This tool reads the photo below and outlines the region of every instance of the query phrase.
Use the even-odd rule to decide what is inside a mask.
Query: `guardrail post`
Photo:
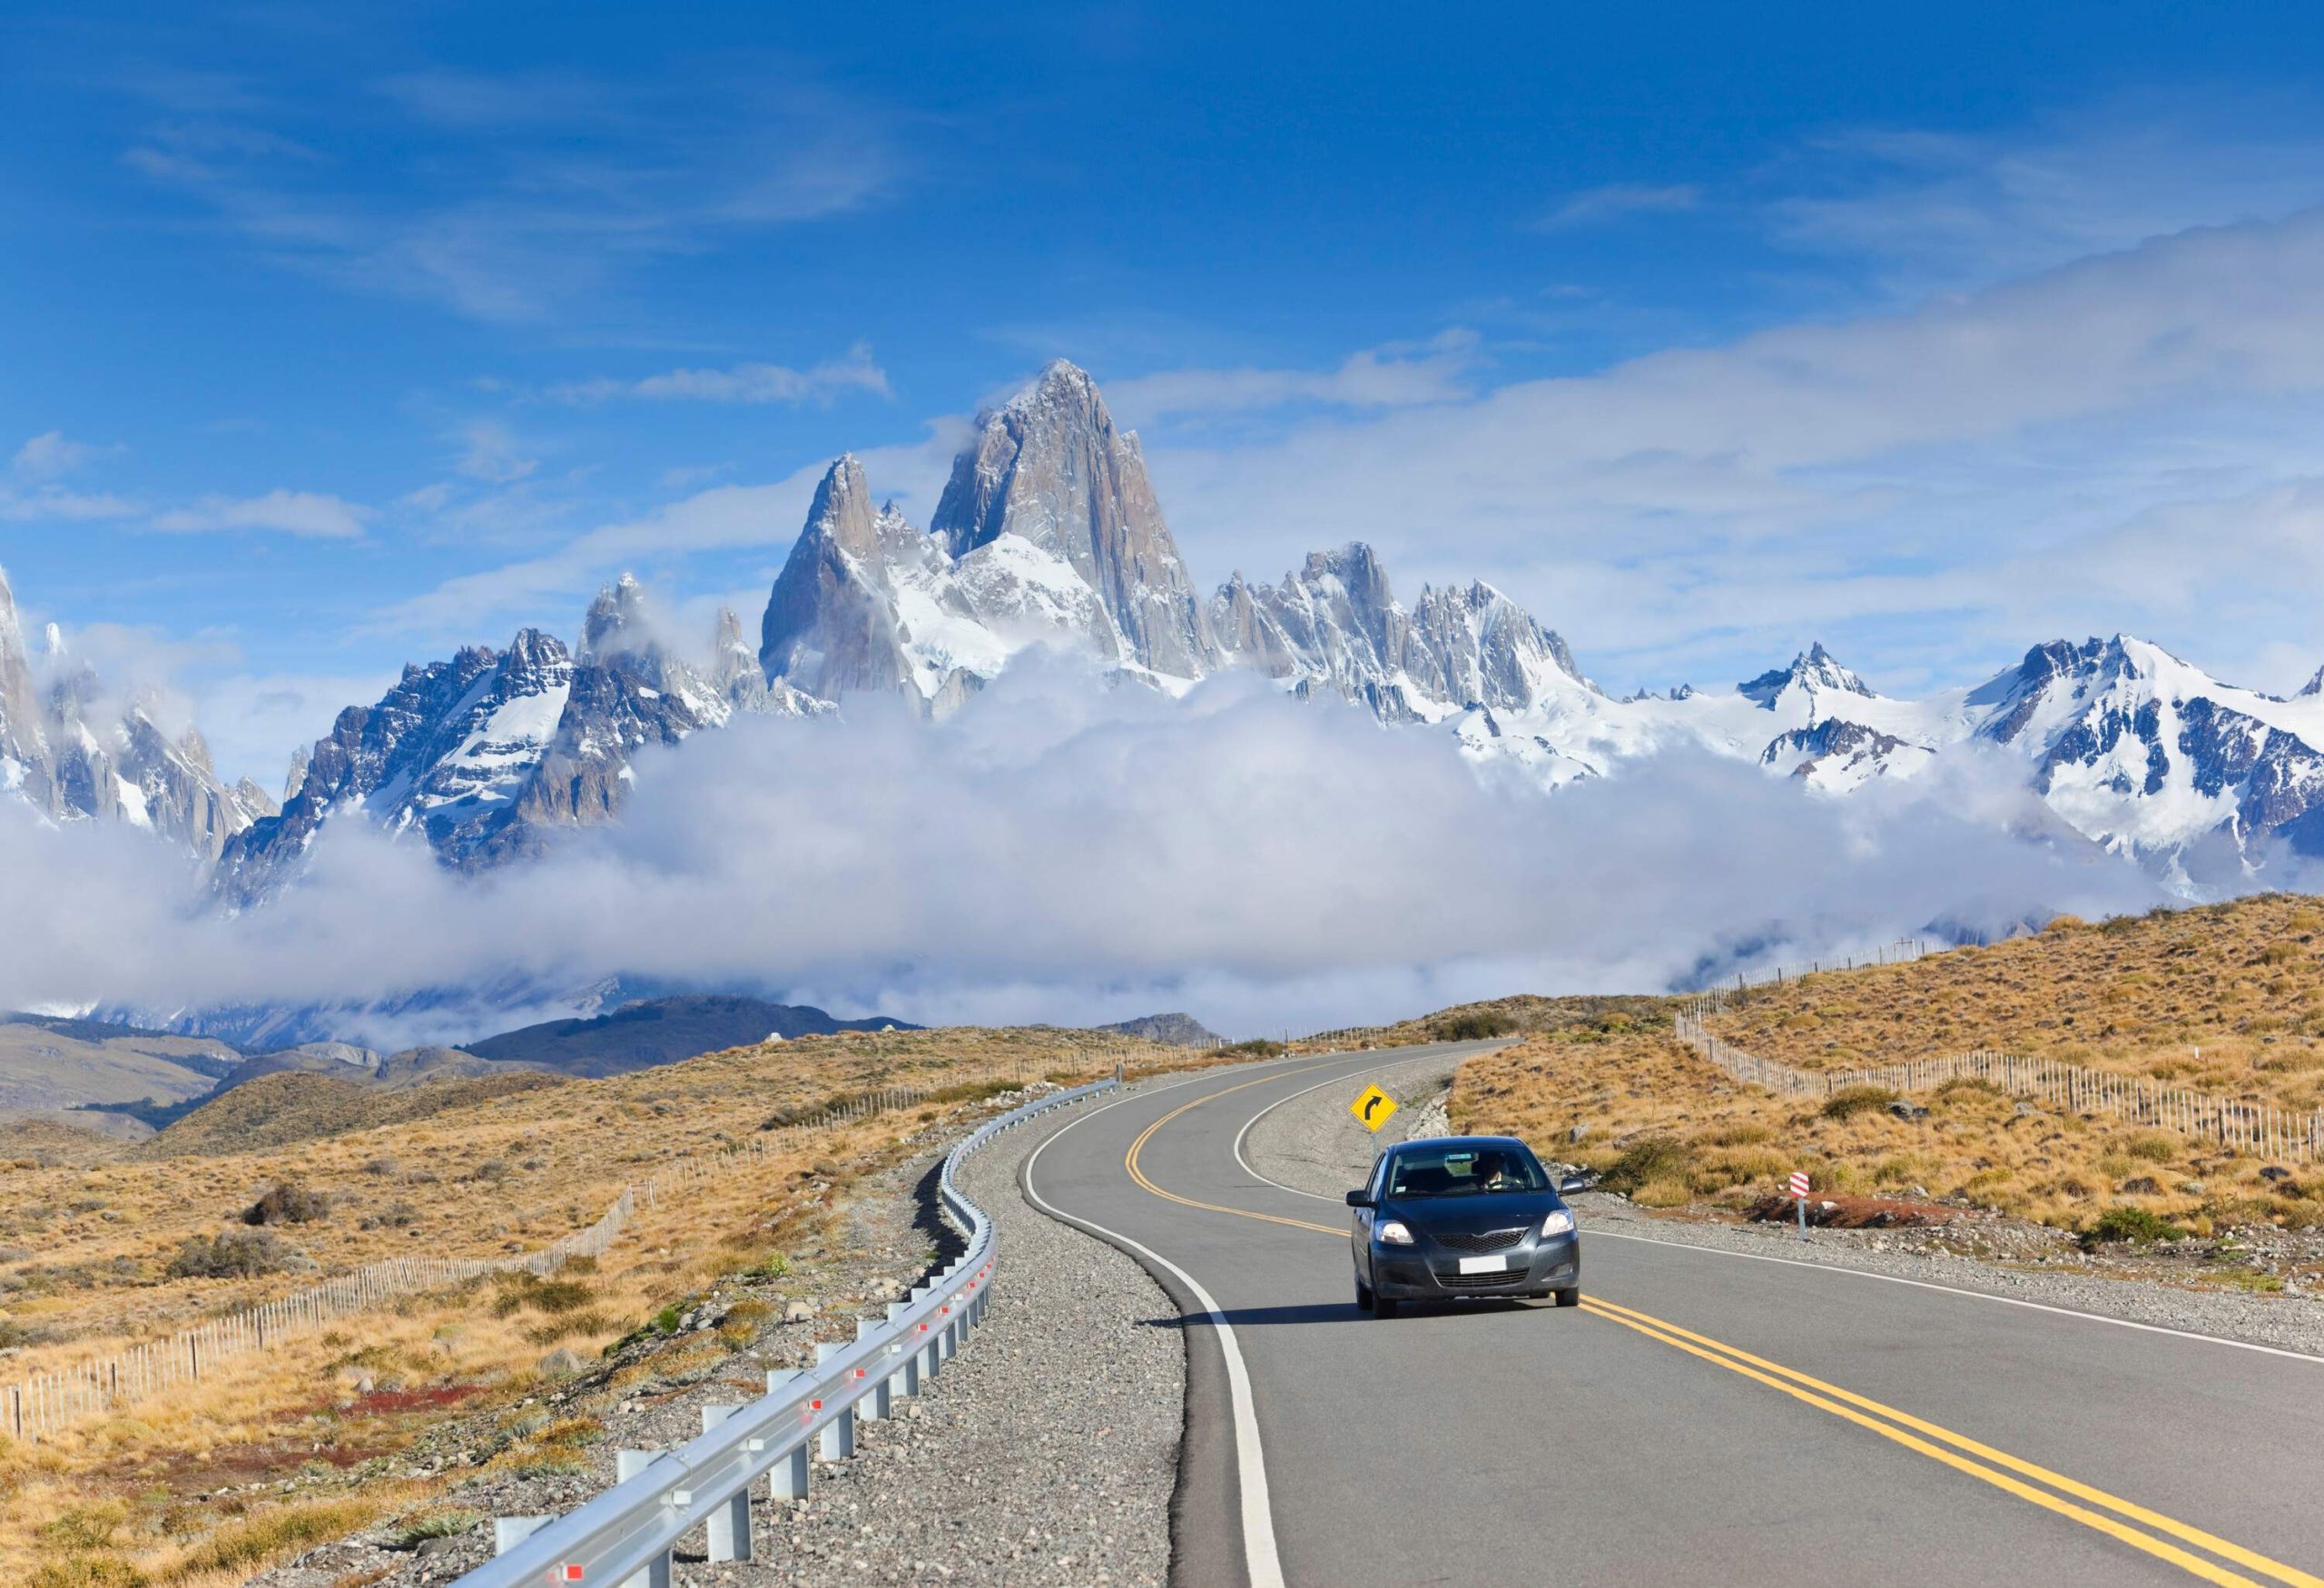
[[[865,1401],[858,1404],[863,1408],[862,1415],[872,1420],[884,1420],[891,1415],[891,1375],[876,1368],[866,1370],[875,1374],[870,1393]],[[868,1340],[881,1326],[867,1319],[859,1321],[858,1341]]]
[[[920,1392],[921,1376],[921,1354],[909,1340],[904,1340],[896,1347],[901,1354],[901,1366],[891,1377],[891,1383],[897,1386],[895,1393],[915,1397]],[[897,1323],[909,1309],[907,1303],[891,1303],[888,1308],[889,1322]]]
[[[494,1553],[496,1556],[507,1553],[555,1518],[548,1515],[497,1518],[494,1522]]]
[[[948,1361],[956,1354],[958,1346],[958,1316],[957,1304],[946,1306],[943,1315],[944,1322],[939,1334],[936,1349],[940,1361]]]
[[[808,1496],[811,1480],[811,1456],[807,1445],[803,1441],[785,1456],[769,1474],[770,1500],[776,1502],[803,1502]],[[775,1393],[801,1376],[798,1369],[775,1369],[767,1371],[765,1380],[769,1394]]]
[[[745,1561],[753,1559],[748,1484],[743,1485],[706,1519],[707,1559],[712,1562]],[[734,1406],[706,1406],[701,1408],[702,1427],[705,1433],[742,1408]]]
[[[621,1588],[672,1588],[672,1558],[666,1552],[650,1563],[645,1569],[635,1573],[623,1584]],[[616,1455],[616,1482],[625,1482],[645,1471],[661,1457],[662,1452],[635,1450],[617,1450]]]
[[[837,1461],[850,1458],[854,1454],[855,1437],[855,1412],[852,1405],[841,1408],[821,1431],[821,1452],[826,1461]],[[819,1343],[816,1347],[816,1358],[819,1364],[826,1361],[844,1348],[841,1344]]]

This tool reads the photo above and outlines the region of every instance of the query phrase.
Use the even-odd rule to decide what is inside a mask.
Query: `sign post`
[[[1789,1176],[1788,1191],[1796,1200],[1797,1214],[1799,1238],[1804,1241],[1808,1238],[1806,1211],[1806,1203],[1809,1191],[1809,1176],[1804,1171],[1795,1171]]]
[[[1367,1086],[1350,1105],[1350,1110],[1366,1129],[1376,1133],[1397,1110],[1398,1106],[1393,1098],[1375,1084]]]

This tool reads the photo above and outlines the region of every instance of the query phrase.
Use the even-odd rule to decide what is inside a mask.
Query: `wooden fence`
[[[1676,1037],[1730,1076],[1784,1096],[1826,1098],[1847,1087],[1874,1086],[1899,1092],[1925,1091],[1956,1080],[1983,1081],[2011,1094],[2041,1100],[2077,1112],[2171,1129],[2238,1151],[2297,1162],[2324,1161],[2324,1110],[2299,1115],[2265,1103],[2218,1098],[2141,1077],[2104,1071],[2048,1060],[1982,1050],[1841,1070],[1805,1070],[1753,1055],[1709,1031],[1705,1020],[1723,1006],[1723,991],[1699,995],[1692,1009],[1676,1017]]]

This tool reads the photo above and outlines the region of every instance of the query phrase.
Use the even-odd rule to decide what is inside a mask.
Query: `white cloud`
[[[1618,183],[1585,190],[1569,196],[1535,224],[1539,231],[1561,231],[1610,223],[1636,215],[1679,213],[1700,208],[1706,194],[1698,184],[1654,184]]]
[[[795,540],[828,461],[818,461],[773,484],[720,486],[700,491],[637,518],[596,527],[545,555],[444,580],[431,590],[381,611],[376,626],[389,633],[416,634],[460,643],[527,620],[564,624],[569,616],[555,604],[576,601],[617,573],[697,554],[753,549],[779,555]],[[856,450],[876,491],[892,497],[924,523],[967,432],[968,420],[955,416],[932,422],[919,443]]]
[[[317,846],[313,884],[233,919],[184,912],[191,883],[157,885],[155,860],[85,826],[59,833],[0,811],[0,874],[73,880],[70,918],[0,962],[0,1006],[100,1000],[174,1006],[261,1000],[364,1000],[419,987],[480,984],[504,975],[568,987],[612,970],[711,982],[753,982],[829,1006],[936,1018],[1098,1020],[1180,1006],[1228,1031],[1304,1028],[1397,1016],[1455,998],[1519,991],[1656,990],[1755,955],[1778,959],[1856,950],[1941,919],[1995,929],[2057,907],[2090,915],[2151,902],[2153,890],[2129,867],[2006,838],[1959,788],[1883,790],[1860,802],[1824,801],[1746,764],[1680,756],[1553,796],[1480,783],[1441,734],[1384,730],[1357,708],[1300,703],[1247,677],[1206,686],[1181,703],[1143,690],[1100,690],[1078,666],[1059,662],[1014,671],[958,716],[931,728],[885,700],[852,704],[846,723],[748,719],[640,760],[635,800],[620,825],[579,833],[542,863],[471,882],[442,871],[421,849],[340,821]]]
[[[533,474],[538,466],[537,459],[522,456],[520,446],[507,426],[494,419],[478,419],[461,426],[458,435],[465,449],[456,466],[458,472],[468,478],[496,484],[509,484]]]
[[[20,479],[39,482],[53,480],[80,469],[96,458],[118,448],[102,448],[69,439],[60,430],[51,430],[27,439],[17,450],[11,460],[11,471]]]
[[[329,494],[277,488],[257,497],[241,498],[208,495],[191,506],[159,513],[150,522],[153,528],[172,534],[244,529],[270,531],[307,538],[352,538],[361,537],[365,524],[373,515],[370,509]]]
[[[1378,544],[1403,585],[1488,573],[1594,656],[1638,655],[1658,667],[1703,636],[1748,631],[1786,647],[1822,615],[1937,617],[1969,644],[1935,664],[1953,672],[1990,664],[1994,626],[2104,589],[2110,536],[2152,508],[2192,498],[2230,498],[2324,469],[2314,437],[2324,419],[2324,210],[2280,222],[2199,230],[1905,311],[1767,330],[1722,347],[1665,350],[1587,376],[1508,383],[1474,399],[1371,414],[1317,414],[1256,444],[1205,445],[1201,437],[1147,438],[1157,488],[1196,567],[1290,567],[1310,547],[1359,537]],[[2082,547],[2093,559],[2085,580],[2060,563],[2039,587],[2018,580],[2028,558]],[[2275,598],[2269,608],[2276,639],[2319,637],[2303,603]],[[2132,627],[2166,607],[2115,612],[2106,627]],[[2016,633],[2002,643],[2006,655],[2045,635]]]
[[[1234,414],[1304,404],[1361,409],[1383,409],[1451,401],[1470,397],[1482,350],[1475,331],[1454,327],[1424,342],[1391,344],[1354,353],[1329,370],[1251,368],[1173,370],[1107,384],[1108,408],[1126,425],[1135,427],[1170,418],[1197,423]]]
[[[220,228],[269,263],[303,271],[351,290],[422,299],[479,321],[540,321],[588,304],[610,285],[659,260],[713,250],[740,233],[815,220],[868,205],[894,184],[901,163],[891,146],[893,120],[796,76],[776,88],[749,72],[687,74],[682,84],[652,85],[551,73],[490,74],[437,70],[395,76],[374,85],[402,115],[396,138],[377,137],[376,116],[333,120],[337,107],[283,106],[315,135],[312,148],[254,123],[174,123],[153,127],[121,156],[128,169],[207,206]],[[343,140],[362,140],[362,159],[343,158]]]
[[[1871,258],[1895,287],[1912,291],[1982,284],[2206,225],[2283,218],[2324,200],[2318,140],[2309,133],[2261,133],[2267,113],[2247,109],[2229,133],[2192,125],[2180,106],[2101,106],[2006,138],[1866,127],[1828,134],[1775,168],[1797,190],[1768,204],[1764,212],[1777,240],[1795,247]]]
[[[696,401],[755,405],[826,403],[845,393],[858,391],[886,397],[893,395],[886,374],[873,360],[868,346],[859,341],[842,358],[823,361],[804,370],[766,363],[744,363],[724,369],[678,369],[638,379],[598,378],[551,387],[547,395],[554,401],[592,405],[620,399],[656,401]]]

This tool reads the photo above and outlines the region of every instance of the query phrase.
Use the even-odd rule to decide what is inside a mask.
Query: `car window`
[[[1531,1153],[1520,1144],[1494,1145],[1449,1143],[1403,1148],[1388,1162],[1386,1196],[1397,1198],[1478,1195],[1505,1192],[1537,1192],[1550,1189],[1546,1175]]]

